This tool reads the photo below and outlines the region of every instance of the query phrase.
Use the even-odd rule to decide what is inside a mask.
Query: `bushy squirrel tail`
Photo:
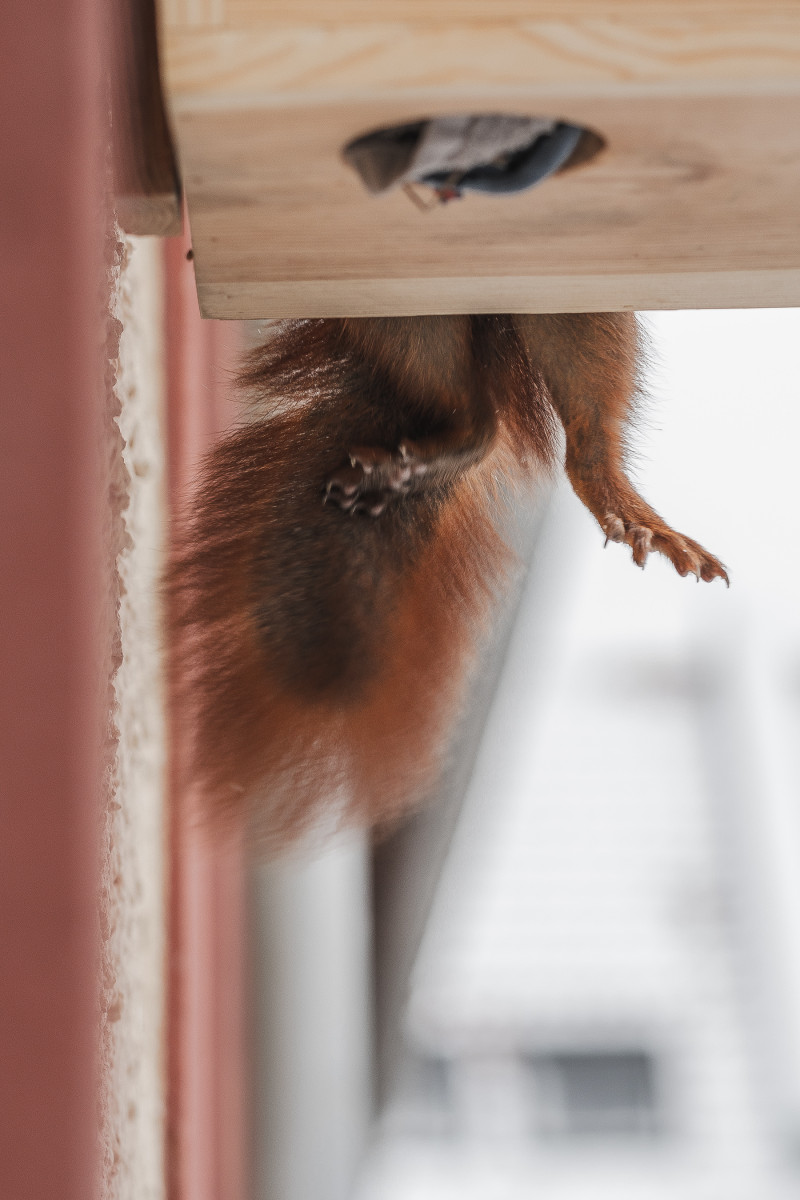
[[[251,839],[270,850],[315,829],[350,823],[386,825],[424,798],[437,780],[481,636],[513,561],[498,529],[510,482],[521,475],[519,446],[510,446],[503,420],[485,457],[442,485],[401,497],[375,518],[324,503],[326,479],[358,444],[391,447],[439,429],[447,416],[421,400],[401,363],[396,373],[381,371],[343,321],[290,322],[250,359],[241,380],[254,402],[253,418],[216,446],[207,459],[198,493],[176,536],[167,582],[176,718],[189,749],[185,772],[199,790],[209,819],[246,821]],[[497,373],[491,354],[478,363]],[[520,390],[512,371],[502,384]]]

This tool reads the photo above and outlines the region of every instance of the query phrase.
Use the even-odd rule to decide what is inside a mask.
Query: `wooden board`
[[[800,4],[750,4],[569,0],[557,6],[520,0],[383,1],[379,7],[357,0],[301,0],[290,5],[253,0],[161,0],[165,80],[188,201],[201,308],[207,316],[252,317],[454,311],[552,311],[800,304],[800,244],[796,209],[800,186]],[[423,214],[401,192],[370,197],[339,154],[346,141],[372,127],[444,113],[503,111],[568,119],[597,129],[609,147],[594,163],[511,198],[477,195]]]
[[[123,231],[130,234],[168,236],[179,234],[182,228],[181,189],[164,106],[160,81],[155,0],[116,0],[111,9],[111,61],[112,157],[116,218]]]

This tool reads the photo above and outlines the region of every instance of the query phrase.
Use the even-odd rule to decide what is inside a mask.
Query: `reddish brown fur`
[[[651,549],[667,556],[681,575],[693,574],[706,581],[727,577],[724,567],[699,544],[673,531],[636,492],[625,474],[628,427],[640,393],[644,338],[634,313],[517,316],[513,320],[564,427],[566,438],[566,471],[575,492],[600,523],[609,540],[626,542],[632,547],[634,562],[643,567]]]
[[[193,514],[178,538],[168,580],[179,697],[195,745],[192,770],[211,812],[246,819],[261,844],[283,843],[315,825],[351,820],[372,824],[391,820],[422,798],[436,780],[454,716],[460,709],[476,645],[502,585],[510,557],[497,530],[504,494],[552,464],[557,411],[566,431],[567,471],[576,490],[612,538],[629,540],[638,562],[647,536],[677,564],[709,578],[723,571],[714,560],[667,528],[634,492],[623,473],[624,425],[637,392],[639,351],[635,320],[624,313],[592,316],[411,318],[287,323],[248,363],[241,380],[253,399],[253,420],[220,444],[210,455]]]

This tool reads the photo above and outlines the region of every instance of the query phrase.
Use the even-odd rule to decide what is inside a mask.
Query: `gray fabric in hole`
[[[578,127],[546,118],[499,114],[445,116],[374,131],[348,144],[343,153],[345,160],[357,171],[368,190],[375,194],[413,183],[424,183],[436,188],[468,189],[498,194],[524,190],[565,166],[585,133]]]

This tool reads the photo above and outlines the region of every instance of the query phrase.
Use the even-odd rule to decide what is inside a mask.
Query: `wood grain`
[[[800,302],[789,281],[800,267],[796,197],[800,188],[800,97],[705,98],[687,100],[574,101],[560,105],[556,115],[597,127],[609,140],[608,150],[587,167],[556,177],[532,192],[501,198],[477,195],[427,213],[418,212],[401,192],[370,197],[339,157],[339,147],[367,126],[425,114],[426,106],[411,110],[394,105],[328,106],[309,115],[307,108],[184,114],[180,119],[198,287],[208,316],[284,316],[306,305],[307,313],[353,311],[385,311],[480,311],[712,306]],[[766,277],[770,271],[787,272],[771,286]],[[742,285],[747,276],[756,289],[751,296]],[[731,272],[739,281],[731,291]]]
[[[128,234],[166,236],[180,233],[182,227],[180,182],[162,95],[156,29],[155,0],[120,0],[112,5],[113,57],[111,77],[113,171],[116,215],[120,226]]]
[[[562,20],[571,22],[605,17],[632,22],[653,22],[668,17],[692,20],[714,18],[720,23],[745,16],[769,20],[773,15],[796,15],[796,0],[666,0],[489,0],[380,0],[380,5],[374,0],[160,0],[164,22],[171,27],[199,27],[205,25],[247,25],[296,26],[341,24],[407,23],[429,26],[439,24],[498,24],[517,21]]]
[[[800,10],[795,15],[746,13],[724,23],[712,16],[648,18],[636,22],[616,21],[599,14],[590,20],[519,21],[507,24],[421,25],[381,21],[324,26],[238,25],[165,32],[166,77],[173,103],[227,101],[258,96],[264,104],[303,95],[326,100],[398,90],[435,89],[448,93],[460,88],[555,88],[566,90],[592,85],[593,89],[637,84],[698,86],[703,90],[716,83],[778,87],[781,80],[790,91],[800,86]]]
[[[456,313],[653,311],[657,310],[797,307],[800,302],[800,269],[783,271],[689,272],[632,275],[516,277],[383,279],[362,281],[330,280],[305,282],[283,281],[257,283],[213,284],[197,283],[202,316],[223,319],[265,319],[271,316],[306,318],[319,317]]]
[[[585,309],[800,303],[797,197],[800,191],[800,4],[670,0],[537,0],[384,0],[378,5],[361,0],[161,0],[167,86],[189,203],[199,294],[206,315],[259,317],[294,314]],[[446,112],[504,111],[561,118],[597,129],[609,146],[596,161],[523,194],[502,198],[475,195],[429,213],[419,213],[400,192],[370,197],[339,157],[344,143],[369,129]]]

